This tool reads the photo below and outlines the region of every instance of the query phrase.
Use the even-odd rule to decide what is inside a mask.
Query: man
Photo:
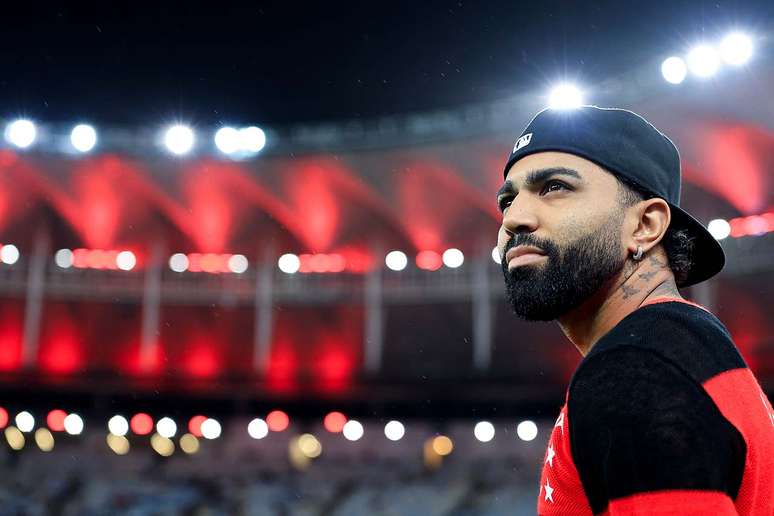
[[[669,139],[638,115],[626,110],[585,107],[571,111],[546,110],[536,115],[516,142],[505,167],[505,182],[496,200],[503,214],[498,240],[508,297],[516,314],[528,320],[555,320],[584,357],[575,372],[549,441],[542,472],[538,508],[540,514],[582,515],[601,514],[774,515],[774,411],[721,322],[702,307],[683,299],[677,289],[703,281],[721,271],[725,260],[721,247],[702,225],[679,208],[680,166],[678,151]]]

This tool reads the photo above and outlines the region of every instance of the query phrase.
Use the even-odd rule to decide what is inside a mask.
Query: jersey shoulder
[[[598,342],[583,362],[590,360],[595,356],[623,346],[628,346],[652,352],[677,366],[700,384],[717,375],[728,370],[748,367],[734,343],[728,331],[719,319],[709,311],[692,304],[681,302],[663,302],[642,307],[625,318]]]
[[[682,490],[703,491],[722,494],[734,499],[739,491],[745,463],[746,447],[744,440],[734,426],[725,418],[700,384],[677,364],[645,346],[628,345],[624,343],[586,357],[573,378],[568,394],[568,412],[572,455],[593,512],[602,512],[612,501],[634,495],[659,491]]]

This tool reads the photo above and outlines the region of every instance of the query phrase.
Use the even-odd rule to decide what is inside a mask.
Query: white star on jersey
[[[546,483],[544,487],[545,489],[545,501],[549,501],[553,503],[554,501],[552,497],[552,494],[554,490],[549,484],[548,480],[546,478]]]
[[[560,414],[557,419],[555,424],[555,428],[560,427],[563,435],[564,427],[564,412],[560,412]]]
[[[551,467],[553,467],[552,461],[555,455],[555,452],[552,446],[549,444],[548,448],[547,457],[545,461],[547,464],[548,462]]]

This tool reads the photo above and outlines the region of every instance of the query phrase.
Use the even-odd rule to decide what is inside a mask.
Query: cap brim
[[[691,266],[685,280],[676,286],[680,287],[687,287],[705,281],[721,271],[725,263],[725,254],[719,243],[701,223],[685,211],[678,207],[669,203],[671,210],[671,219],[670,226],[676,229],[685,229],[693,240],[693,247],[691,255]]]

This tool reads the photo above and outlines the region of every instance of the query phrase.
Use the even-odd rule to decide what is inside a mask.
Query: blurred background
[[[0,342],[0,514],[487,515],[534,513],[545,444],[579,355],[554,324],[525,324],[509,312],[495,245],[500,216],[494,200],[508,151],[532,115],[546,106],[566,110],[583,103],[630,108],[645,116],[677,143],[684,163],[683,205],[710,228],[727,253],[727,267],[718,277],[683,292],[721,317],[769,396],[774,392],[773,301],[774,8],[770,2],[429,2],[351,4],[256,2],[248,6],[86,4],[4,8],[0,52]]]

